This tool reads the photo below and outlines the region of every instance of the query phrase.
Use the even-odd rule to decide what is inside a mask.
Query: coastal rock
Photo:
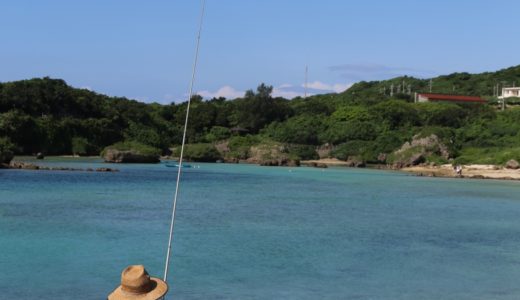
[[[520,166],[519,162],[513,159],[509,160],[505,165],[505,168],[510,169],[515,169],[515,170],[520,168]]]
[[[428,156],[434,155],[439,156],[447,160],[449,159],[451,155],[447,146],[442,143],[437,135],[433,134],[426,137],[420,137],[420,135],[415,135],[410,142],[407,142],[402,145],[400,149],[392,153],[390,162],[394,168],[399,169],[405,167],[415,166],[426,162]]]
[[[8,151],[3,151],[5,152],[0,152],[0,164],[2,164],[9,165],[14,156],[14,155],[12,152]]]
[[[247,160],[247,163],[255,163],[264,166],[286,166],[295,167],[300,166],[300,161],[297,159],[293,159],[287,154],[288,150],[287,146],[276,144],[260,144],[262,145],[252,146],[249,151],[250,156]]]
[[[222,157],[226,157],[229,152],[230,152],[229,146],[229,142],[230,141],[226,140],[224,141],[223,141],[215,143],[215,147],[219,153],[220,153]]]
[[[108,149],[104,154],[104,161],[110,163],[159,163],[160,161],[158,155],[146,155],[136,151],[132,150],[128,150],[122,151],[114,149]]]
[[[38,152],[36,155],[36,159],[44,159],[44,154],[42,152]]]
[[[90,172],[94,171],[94,169],[90,168],[84,169],[79,168],[63,167],[53,167],[41,166],[25,162],[16,161],[12,161],[7,167],[11,169],[37,170],[46,171],[85,171]],[[111,168],[99,168],[95,169],[96,172],[118,172],[119,170]]]
[[[237,164],[241,161],[237,158],[233,158],[233,157],[231,158],[227,157],[222,160],[226,163],[237,163]]]
[[[328,168],[328,165],[323,163],[313,162],[311,162],[306,164],[308,167],[321,168]]]
[[[94,171],[99,172],[118,172],[118,170],[117,169],[107,168],[98,168]]]
[[[425,162],[425,158],[423,153],[419,153],[412,155],[409,160],[408,165],[413,166],[420,164],[424,162]]]
[[[279,166],[296,167],[300,166],[300,161],[298,160],[283,158],[279,159],[270,159],[264,160],[258,163],[262,166]]]
[[[346,162],[346,166],[349,167],[359,168],[363,168],[367,165],[366,164],[360,157],[355,156],[351,156],[350,158],[349,156]]]
[[[15,161],[13,161],[9,164],[9,168],[14,169],[21,169],[36,170],[40,169],[40,166],[28,163]]]
[[[336,147],[328,143],[326,143],[317,148],[316,151],[317,152],[320,159],[324,158],[328,158],[331,157],[331,153],[335,148]]]

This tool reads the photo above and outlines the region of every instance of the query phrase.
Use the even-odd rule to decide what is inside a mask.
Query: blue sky
[[[406,74],[425,78],[460,71],[473,72],[492,71],[519,64],[520,38],[516,15],[520,10],[520,1],[451,0],[424,1],[414,0],[374,1],[323,0],[319,1],[275,0],[207,0],[195,90],[206,97],[217,96],[235,97],[263,82],[274,86],[276,94],[290,98],[303,93],[305,66],[309,68],[309,85],[311,94],[343,90],[357,81],[384,79]],[[100,93],[137,99],[142,101],[166,103],[185,100],[188,91],[200,6],[199,0],[171,0],[82,0],[0,0],[0,82],[46,76],[65,79],[71,86],[88,88]]]

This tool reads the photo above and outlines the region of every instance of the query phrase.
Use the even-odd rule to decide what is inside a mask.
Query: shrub
[[[222,158],[217,150],[214,145],[206,143],[200,143],[198,144],[189,144],[185,145],[184,156],[187,160],[201,162],[214,162]],[[174,152],[174,155],[178,157],[180,156],[180,147],[177,147]]]
[[[215,142],[223,140],[228,138],[232,135],[229,129],[225,127],[217,126],[213,126],[210,131],[210,132],[205,135],[205,140],[209,142]]]
[[[405,134],[401,132],[395,131],[386,131],[377,137],[374,142],[374,151],[378,153],[390,153],[396,150],[402,146],[404,142],[410,138],[409,134]]]
[[[87,139],[82,137],[73,137],[71,141],[73,154],[78,155],[87,155],[89,151],[90,146]]]
[[[520,147],[508,148],[499,148],[495,147],[481,148],[468,147],[461,150],[461,155],[455,159],[455,162],[459,164],[468,164],[472,163],[477,164],[498,164],[496,165],[504,164],[511,159],[520,160]]]
[[[332,156],[338,159],[343,160],[348,160],[349,157],[357,156],[362,158],[363,160],[372,162],[377,160],[377,155],[374,151],[374,142],[356,140],[354,141],[350,141],[346,143],[340,145],[332,152]]]
[[[12,159],[14,155],[15,148],[16,148],[14,144],[8,138],[4,137],[0,137],[0,163],[2,163],[9,164]]]
[[[289,145],[288,148],[288,152],[290,156],[300,160],[307,160],[318,159],[319,157],[318,153],[316,151],[315,147],[310,145]]]

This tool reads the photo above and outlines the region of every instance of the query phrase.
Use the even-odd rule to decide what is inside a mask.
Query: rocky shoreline
[[[235,163],[256,164],[262,166],[282,166],[293,167],[302,166],[318,168],[338,167],[363,168],[402,171],[417,176],[451,178],[483,179],[506,180],[520,180],[520,165],[515,161],[510,161],[504,166],[470,164],[472,165],[462,165],[462,174],[458,175],[451,164],[446,164],[438,166],[434,165],[422,164],[404,167],[397,167],[394,165],[387,165],[383,164],[371,165],[360,164],[355,161],[344,161],[333,158],[323,158],[315,160],[306,160],[296,163],[289,160],[275,161],[269,164],[263,161],[245,160],[235,161],[226,163]],[[118,169],[104,167],[102,168],[85,168],[53,167],[43,166],[21,161],[12,161],[8,164],[4,163],[0,164],[0,168],[9,169],[37,170],[48,171],[72,171],[95,172],[119,172]]]
[[[386,165],[382,164],[376,165],[371,165],[365,166],[368,168],[386,170],[392,170],[404,172],[418,176],[434,177],[453,178],[483,179],[506,180],[520,180],[520,168],[516,161],[510,161],[504,166],[471,164],[461,166],[462,170],[461,175],[458,175],[451,164],[446,164],[438,166],[424,164],[413,166],[400,168],[392,165]],[[352,162],[333,159],[322,159],[318,160],[310,160],[301,162],[302,165],[312,167],[355,167]]]
[[[457,175],[453,169],[452,165],[446,164],[447,165],[435,166],[417,166],[404,168],[400,170],[406,172],[419,176],[455,178],[484,179],[507,180],[520,180],[520,169],[514,169],[492,165],[478,165],[474,164],[470,165],[461,165],[462,170],[461,175]]]
[[[0,164],[0,168],[9,169],[37,170],[48,171],[72,171],[95,172],[119,172],[119,169],[107,168],[88,168],[84,169],[80,168],[58,167],[51,167],[43,166],[25,162],[16,161],[12,161],[8,164]]]

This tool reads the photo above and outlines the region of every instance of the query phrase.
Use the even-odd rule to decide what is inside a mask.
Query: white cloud
[[[287,99],[291,99],[299,96],[302,97],[304,96],[304,92],[298,91],[294,89],[294,85],[286,83],[273,88],[273,91],[272,96],[275,97],[282,97]]]
[[[345,91],[353,85],[348,83],[343,84],[339,83],[340,84],[335,84],[331,87],[333,87],[333,91],[337,92],[335,93],[340,93]]]
[[[286,84],[281,84],[281,85],[277,87],[280,89],[291,88],[294,86],[291,84],[285,83]]]
[[[308,91],[306,96],[310,96],[324,92],[329,93],[340,93],[349,88],[352,84],[343,83],[327,84],[319,81],[315,81],[308,84],[308,89],[313,91]],[[292,99],[296,97],[303,97],[305,93],[304,84],[299,85],[301,86],[285,83],[273,88],[272,97],[282,97],[288,99]],[[226,85],[213,92],[206,90],[198,91],[197,94],[207,99],[212,98],[224,97],[228,99],[236,99],[244,96],[245,92],[234,88],[228,85]]]
[[[332,87],[328,84],[323,83],[319,81],[313,81],[315,82],[308,83],[307,86],[308,88],[318,90],[331,91],[332,89]],[[305,87],[305,84],[302,84],[302,87]]]
[[[320,81],[315,81],[313,82],[312,82],[307,85],[309,89],[313,89],[316,90],[334,92],[339,93],[344,91],[348,89],[348,88],[352,86],[352,84],[345,83],[345,84],[341,83],[333,84],[327,84]],[[305,84],[302,84],[302,87],[305,87]]]
[[[223,86],[215,92],[212,92],[205,90],[197,92],[197,94],[205,98],[211,98],[216,97],[216,98],[220,97],[224,97],[228,99],[233,99],[238,98],[244,96],[245,92],[237,90],[230,86]]]
[[[287,99],[291,99],[299,96],[303,96],[303,93],[298,92],[294,91],[289,91],[278,88],[274,88],[273,91],[272,96],[275,97],[282,97]]]

